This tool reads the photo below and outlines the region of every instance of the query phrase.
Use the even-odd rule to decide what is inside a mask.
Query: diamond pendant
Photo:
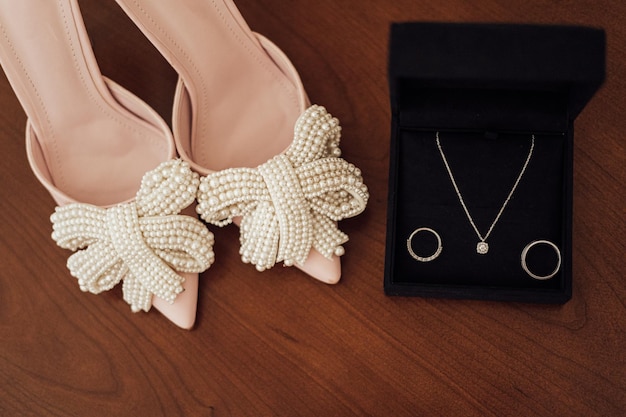
[[[477,253],[482,255],[487,253],[489,249],[489,247],[487,243],[483,241],[477,243],[476,249]]]

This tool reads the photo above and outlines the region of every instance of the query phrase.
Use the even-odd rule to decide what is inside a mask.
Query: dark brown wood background
[[[262,274],[239,261],[237,228],[215,229],[217,262],[202,278],[197,326],[190,332],[177,329],[156,312],[132,315],[117,289],[99,296],[82,293],[64,266],[69,253],[57,247],[50,238],[49,216],[55,204],[27,166],[24,147],[24,114],[3,74],[0,78],[0,176],[0,415],[5,416],[544,416],[626,416],[626,319],[625,240],[626,30],[626,3],[620,0],[479,0],[418,1],[414,0],[238,0],[238,6],[253,29],[268,36],[290,56],[301,75],[312,101],[324,105],[343,122],[343,155],[361,167],[372,196],[367,210],[362,216],[341,223],[351,237],[343,263],[343,279],[336,287],[318,283],[294,268],[276,268]],[[605,85],[576,121],[573,266],[574,298],[564,306],[386,297],[382,292],[390,121],[386,68],[389,23],[410,20],[555,23],[571,23],[604,27],[607,32],[608,73]],[[142,97],[168,121],[176,75],[112,1],[80,0],[84,16],[103,73]]]

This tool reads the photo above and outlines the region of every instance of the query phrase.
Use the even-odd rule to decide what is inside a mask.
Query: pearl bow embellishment
[[[96,294],[111,289],[123,279],[123,297],[134,312],[150,310],[153,294],[173,304],[177,295],[183,291],[183,278],[175,272],[198,273],[207,269],[213,262],[213,236],[199,219],[177,214],[193,202],[199,182],[198,175],[190,170],[188,163],[178,160],[170,160],[144,175],[140,189],[134,201],[117,205],[107,209],[88,204],[76,203],[56,208],[51,217],[53,228],[52,238],[63,248],[78,251],[69,257],[67,264],[71,274],[77,278],[81,290]]]
[[[244,262],[254,264],[259,271],[270,268],[277,262],[283,261],[286,266],[304,263],[312,246],[328,259],[334,254],[340,256],[344,251],[342,245],[349,237],[337,228],[336,221],[360,214],[365,208],[369,195],[358,168],[339,157],[341,153],[339,146],[341,128],[337,119],[332,117],[324,107],[313,105],[301,115],[295,125],[294,140],[288,149],[256,168],[232,168],[214,173],[200,179],[197,211],[206,222],[220,226],[231,223],[234,217],[242,217],[240,225],[240,253]]]

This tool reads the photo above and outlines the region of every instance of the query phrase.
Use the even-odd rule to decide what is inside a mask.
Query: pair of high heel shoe
[[[262,271],[278,262],[296,266],[320,281],[336,284],[341,274],[339,257],[348,238],[336,227],[336,221],[361,213],[369,197],[358,168],[340,158],[338,121],[319,106],[310,105],[296,70],[280,49],[264,37],[251,31],[231,0],[115,0],[180,75],[173,105],[172,129],[143,101],[99,72],[76,0],[0,0],[0,62],[28,118],[26,129],[27,156],[35,174],[59,205],[52,216],[53,239],[62,247],[75,251],[66,264],[84,292],[100,293],[122,282],[123,296],[134,312],[154,307],[181,328],[191,328],[195,322],[199,275],[213,263],[213,235],[194,214],[193,207],[206,223],[221,226],[234,222],[240,226],[241,259]]]

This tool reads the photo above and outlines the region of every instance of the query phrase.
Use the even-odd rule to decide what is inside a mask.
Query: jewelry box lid
[[[422,90],[482,89],[490,91],[499,90],[530,91],[559,94],[566,108],[568,121],[574,120],[603,82],[605,77],[605,34],[603,29],[579,26],[515,24],[473,23],[405,22],[392,24],[390,33],[389,78],[392,109],[411,107],[411,102],[432,98],[434,94],[422,94]]]

